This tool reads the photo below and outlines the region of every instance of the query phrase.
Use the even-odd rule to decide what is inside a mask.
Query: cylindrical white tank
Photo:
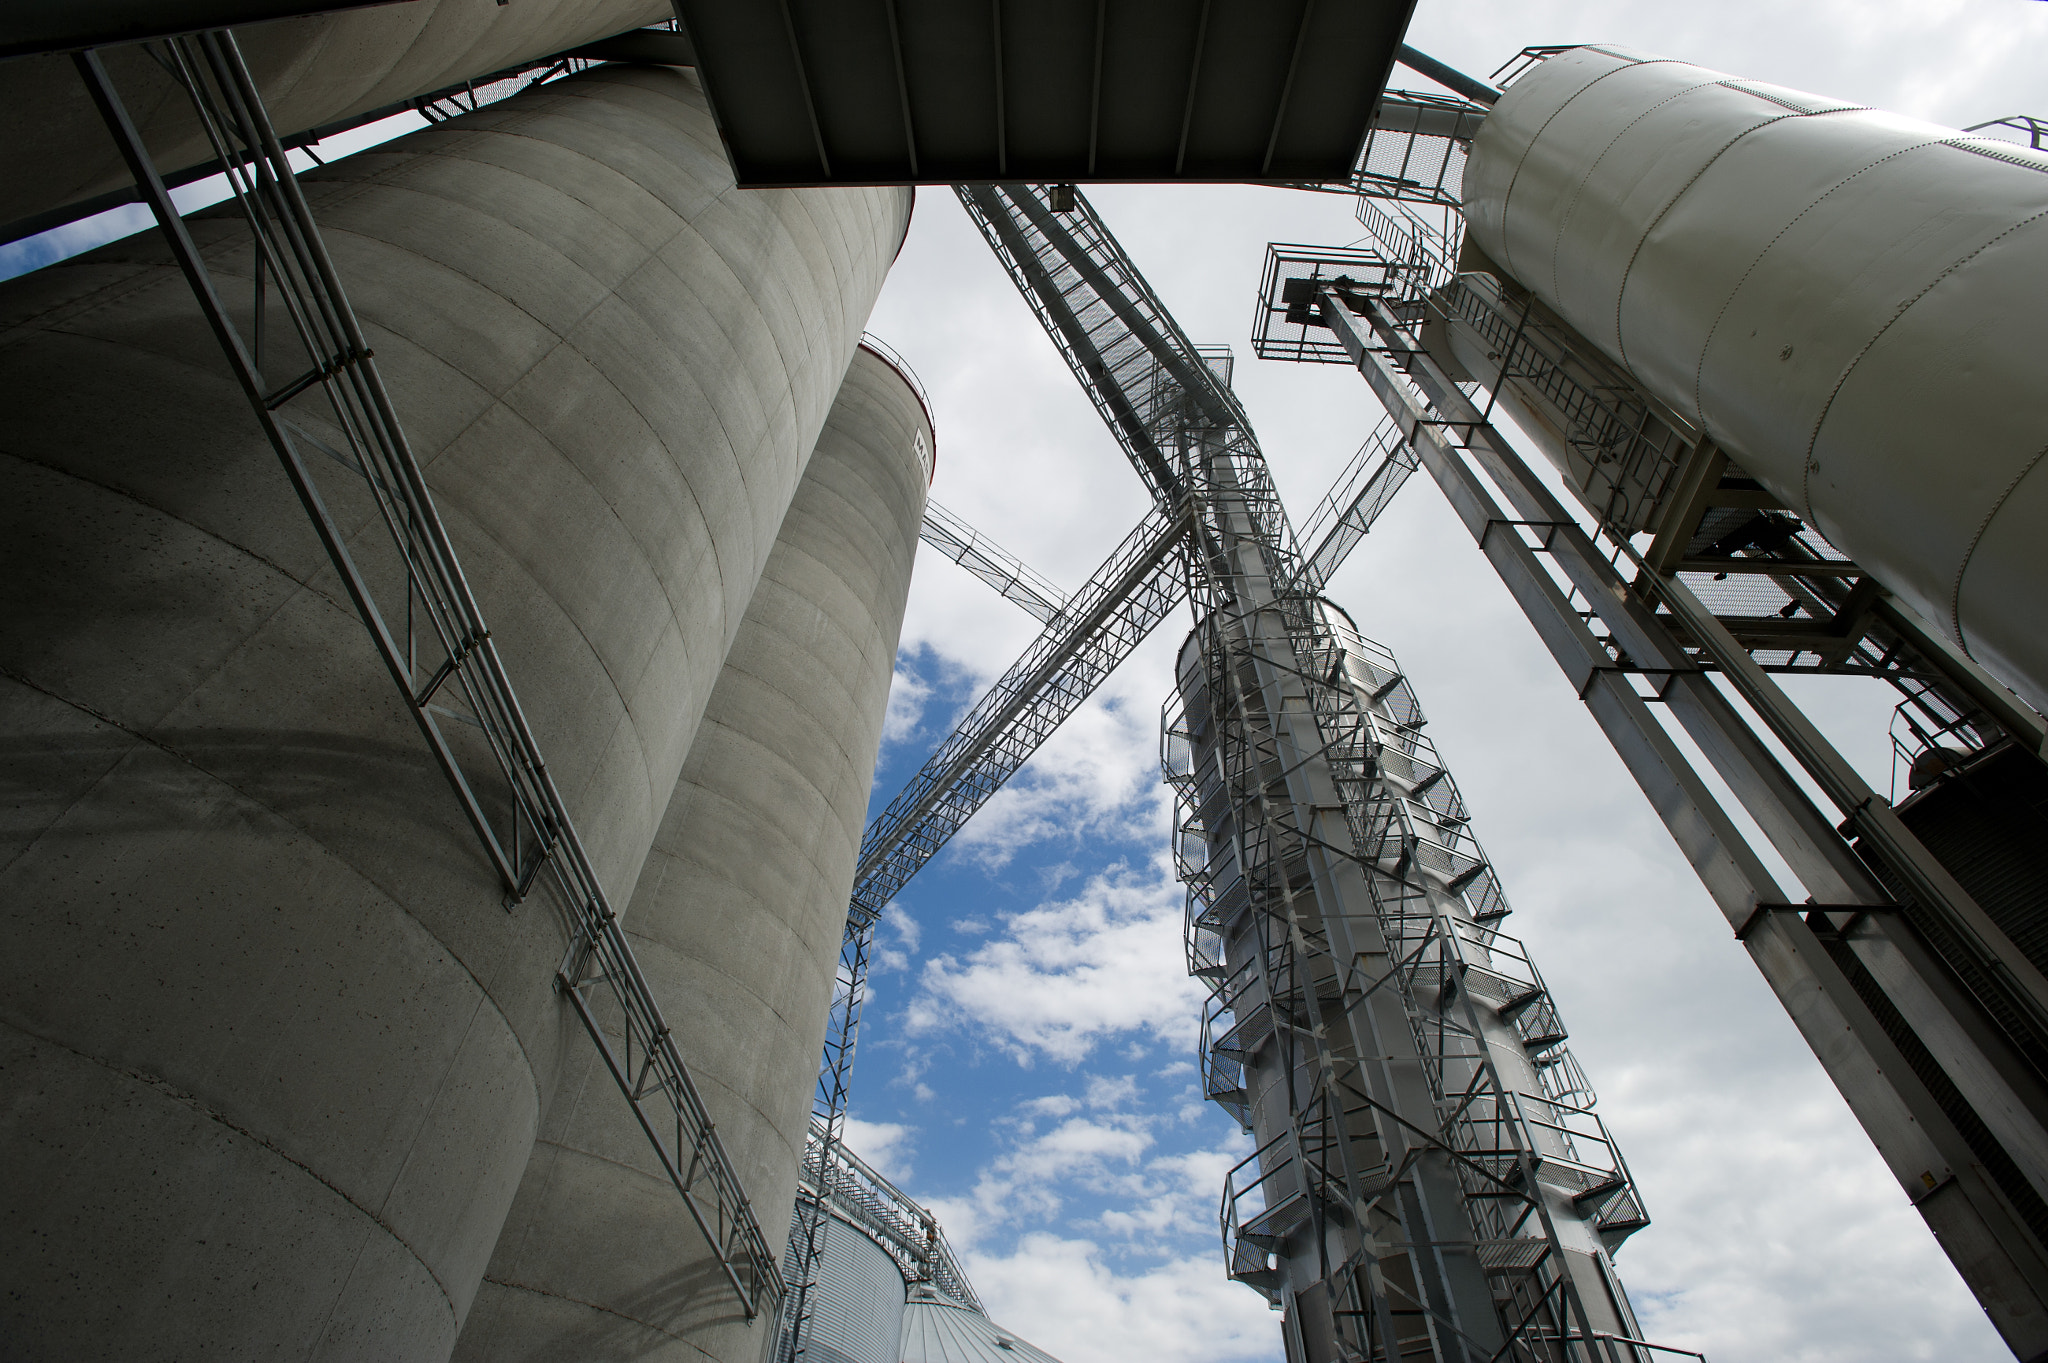
[[[778,1258],[788,1232],[839,951],[932,464],[933,432],[917,392],[898,370],[865,347],[856,352],[720,675],[623,920],[637,957]],[[750,1325],[594,1055],[570,1069],[556,1114],[543,1132],[455,1356],[484,1363],[600,1356],[754,1363],[776,1322],[764,1316]],[[827,1240],[863,1239],[842,1225]]]
[[[152,231],[0,288],[0,806],[0,918],[9,946],[0,1040],[9,1099],[0,1135],[0,1351],[38,1358],[446,1358],[483,1275],[563,1065],[592,1048],[550,984],[565,945],[558,908],[543,890],[513,910],[378,659],[161,239]],[[307,192],[541,747],[605,885],[624,903],[908,218],[907,189],[736,191],[695,75],[676,69],[607,67],[554,84],[306,176]],[[238,318],[249,296],[247,228],[215,213],[192,228]],[[385,531],[349,475],[327,469],[331,508],[369,562]],[[320,398],[305,396],[286,414],[320,432]],[[593,1093],[627,1127],[624,1101]]]
[[[1464,177],[1469,240],[1682,416],[1699,423],[1740,465],[2038,708],[2048,706],[2048,466],[2048,390],[2038,371],[2048,347],[2048,157],[2018,146],[1621,49],[1593,45],[1552,57],[1515,82],[1484,122]]]

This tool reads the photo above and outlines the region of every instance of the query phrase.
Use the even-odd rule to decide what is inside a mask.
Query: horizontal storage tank
[[[1467,239],[1684,419],[1698,423],[1742,467],[2036,707],[2048,709],[2048,465],[2048,388],[2039,373],[2048,345],[2048,157],[2012,144],[1617,48],[1589,45],[1549,58],[1514,83],[1484,121],[1465,174]]]

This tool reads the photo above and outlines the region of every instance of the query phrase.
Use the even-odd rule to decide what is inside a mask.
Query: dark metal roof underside
[[[678,0],[738,181],[742,186],[994,182],[1341,180],[1349,175],[1408,21],[1415,0],[989,0],[774,0],[751,4]]]

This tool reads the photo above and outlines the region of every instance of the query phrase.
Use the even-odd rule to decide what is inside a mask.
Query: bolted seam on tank
[[[1992,521],[2019,485],[2048,455],[2048,445],[2044,447],[2018,471],[1994,500],[1967,546],[1957,569],[1952,589],[1950,610],[1953,629],[1958,645],[1968,653],[1960,620],[1960,591],[1967,568],[1978,546]]]
[[[1537,128],[1517,160],[1507,186],[1501,196],[1501,241],[1503,258],[1501,264],[1512,272],[1514,267],[1507,231],[1507,223],[1516,184],[1530,153],[1551,124],[1580,98],[1603,80],[1644,65],[1661,64],[1688,65],[1674,60],[1661,58],[1648,61],[1635,60],[1600,74],[1575,93]],[[1620,55],[1598,48],[1593,48],[1611,56]]]
[[[1833,194],[1867,172],[1896,158],[1937,143],[1929,141],[1896,150],[1851,173],[1819,195],[1780,229],[1751,262],[1724,297],[1721,307],[1702,341],[1695,373],[1695,414],[1704,426],[1709,424],[1703,408],[1703,378],[1706,356],[1720,324],[1736,295],[1775,245],[1810,213]],[[1801,508],[1811,520],[1810,505]],[[1802,501],[1807,496],[1802,486]]]
[[[1570,198],[1559,215],[1559,225],[1553,241],[1551,268],[1553,297],[1563,297],[1557,273],[1562,242],[1586,186],[1608,153],[1635,125],[1665,106],[1700,90],[1721,85],[1721,81],[1707,81],[1676,92],[1642,110],[1616,131],[1598,155],[1593,158],[1573,188]]]

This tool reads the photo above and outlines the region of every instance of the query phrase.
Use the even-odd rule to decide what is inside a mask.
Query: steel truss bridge
[[[1285,1121],[1226,1188],[1223,1228],[1230,1274],[1281,1301],[1281,1275],[1268,1261],[1290,1241],[1352,1241],[1312,1279],[1327,1286],[1319,1329],[1363,1358],[1486,1356],[1637,1347],[1633,1322],[1607,1304],[1589,1311],[1557,1228],[1584,1225],[1604,1249],[1648,1221],[1534,966],[1498,925],[1509,910],[1448,774],[1418,731],[1421,715],[1398,667],[1319,602],[1317,593],[1420,462],[1391,419],[1370,437],[1313,514],[1305,552],[1298,547],[1243,412],[1229,389],[1229,358],[1188,341],[1083,195],[1021,185],[960,187],[960,199],[1155,499],[1153,509],[1079,591],[1063,602],[943,513],[924,537],[1047,625],[868,830],[850,911],[813,1124],[823,1149],[840,1143],[874,925],[887,902],[1183,597],[1197,610],[1210,698],[1230,698],[1219,715],[1168,720],[1167,773],[1184,797],[1178,852],[1189,887],[1189,968],[1212,985],[1203,1052],[1208,1094],[1251,1125],[1244,1071],[1263,1047],[1326,1078],[1292,1100]],[[1365,974],[1343,947],[1355,928],[1292,883],[1310,855],[1371,889],[1355,906],[1401,949]],[[822,1178],[799,1202],[788,1264],[792,1290],[782,1357],[802,1357],[831,1192]],[[1431,1076],[1428,1093],[1396,1092],[1383,1073],[1388,1038],[1330,1048],[1319,1008],[1347,1030],[1393,1009],[1396,1038]],[[1268,794],[1273,770],[1319,773],[1344,816]],[[1503,1078],[1485,1048],[1503,1036],[1531,1057],[1525,1072]],[[1223,938],[1249,912],[1261,948],[1227,962]],[[1438,1266],[1448,1250],[1469,1260],[1464,1293],[1454,1298]],[[1464,988],[1453,1027],[1440,1007],[1452,977]],[[1226,857],[1207,844],[1229,829],[1241,840]],[[1410,1209],[1429,1188],[1434,1220]]]

